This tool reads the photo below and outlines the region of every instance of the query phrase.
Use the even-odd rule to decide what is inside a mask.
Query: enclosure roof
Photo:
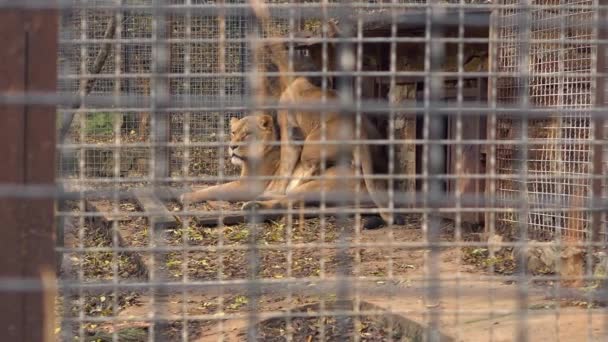
[[[379,36],[386,36],[390,35],[394,15],[393,11],[385,10],[368,13],[361,15],[363,27],[363,35],[368,37]],[[426,28],[427,15],[425,10],[407,10],[399,14],[395,15],[395,22],[400,32],[409,31],[410,33],[420,31],[424,32]],[[474,10],[465,10],[463,14],[464,18],[462,21],[465,28],[472,29],[485,30],[489,27],[491,10],[476,9]],[[319,44],[323,42],[323,36],[320,25],[314,27],[305,29],[295,33],[296,38],[304,38],[308,40],[295,45],[303,47]],[[458,9],[449,9],[441,22],[447,28],[454,27],[458,27],[461,21]],[[326,38],[332,38],[337,37],[341,24],[338,20],[332,19],[336,24],[338,32],[334,30],[330,29]],[[353,21],[359,18],[352,18]]]

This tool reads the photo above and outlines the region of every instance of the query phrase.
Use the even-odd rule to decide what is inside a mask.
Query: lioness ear
[[[239,119],[235,117],[231,117],[230,121],[230,125],[233,126],[239,121]]]
[[[273,121],[272,117],[264,114],[265,115],[262,115],[258,116],[258,121],[257,119],[260,128],[264,130],[268,130],[272,129]]]

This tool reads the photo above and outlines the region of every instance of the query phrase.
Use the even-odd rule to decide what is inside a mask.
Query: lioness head
[[[262,114],[257,114],[244,117],[240,119],[236,118],[231,118],[230,127],[231,125],[231,137],[229,151],[232,163],[236,165],[242,165],[252,159],[261,158],[270,151],[279,147],[265,144],[267,142],[277,142],[277,135],[273,119],[270,115]]]

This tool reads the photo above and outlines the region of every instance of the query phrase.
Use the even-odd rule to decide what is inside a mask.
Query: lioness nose
[[[236,150],[238,147],[238,145],[230,145],[230,149],[232,150]]]

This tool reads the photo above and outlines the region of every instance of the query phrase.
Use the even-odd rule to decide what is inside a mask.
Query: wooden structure
[[[0,281],[9,286],[0,290],[0,301],[2,305],[0,312],[0,330],[5,341],[42,341],[52,339],[53,329],[54,301],[51,295],[46,298],[41,286],[41,272],[54,272],[54,199],[44,192],[31,191],[24,197],[12,197],[5,192],[0,199],[0,216],[3,220],[2,241],[0,252]],[[56,11],[46,10],[2,9],[0,13],[0,27],[2,46],[0,53],[0,90],[4,99],[32,92],[54,92],[57,84],[56,58],[57,54],[58,18]],[[21,102],[0,103],[0,154],[3,163],[0,169],[0,183],[5,186],[53,186],[55,179],[55,107]],[[27,193],[18,189],[15,194]]]

